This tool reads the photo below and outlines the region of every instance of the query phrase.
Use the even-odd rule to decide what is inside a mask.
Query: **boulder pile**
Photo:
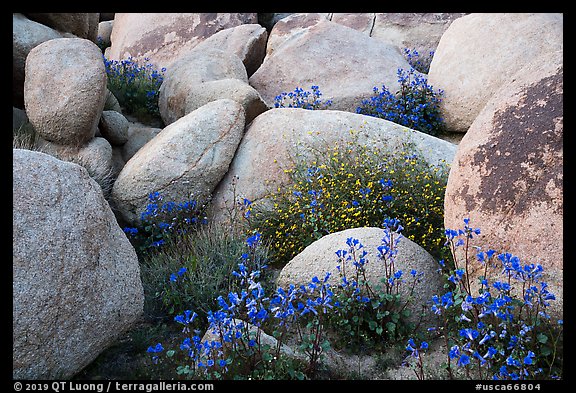
[[[29,379],[70,378],[88,364],[142,316],[143,292],[136,252],[121,229],[124,225],[137,226],[149,194],[158,190],[172,201],[212,197],[210,220],[225,223],[227,209],[238,195],[261,203],[290,180],[286,171],[294,167],[290,158],[302,143],[317,150],[351,140],[392,153],[405,143],[415,144],[429,164],[447,163],[451,166],[445,198],[445,227],[458,229],[466,216],[483,232],[474,239],[474,246],[508,252],[543,266],[559,300],[553,312],[562,319],[563,252],[563,15],[538,13],[502,14],[469,13],[353,14],[162,13],[132,14],[62,13],[13,14],[13,97],[14,129],[28,123],[36,133],[36,151],[13,149],[13,315],[13,377]],[[379,87],[399,90],[398,69],[410,70],[444,93],[440,108],[450,134],[435,137],[383,119],[356,113],[356,108]],[[159,120],[150,124],[127,115],[109,90],[103,58],[119,61],[130,58],[166,71],[159,92]],[[301,274],[326,271],[323,261],[333,258],[334,246],[353,236],[375,248],[381,236],[381,228],[354,228],[326,236],[309,246],[280,272],[279,283],[303,279]],[[281,93],[317,85],[332,106],[318,110],[275,107],[275,97]],[[405,239],[398,263],[432,274],[438,263],[417,244]],[[427,75],[413,69],[404,52],[405,47],[434,55]],[[429,305],[426,300],[443,289],[437,279],[428,279],[409,307],[418,310]]]

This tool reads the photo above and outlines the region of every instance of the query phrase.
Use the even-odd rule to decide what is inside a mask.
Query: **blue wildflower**
[[[256,246],[260,240],[261,236],[261,234],[259,233],[257,233],[252,236],[249,237],[246,241],[248,247],[252,248]]]
[[[467,338],[469,339],[467,340],[474,340],[478,337],[479,333],[477,330],[469,328],[465,328],[467,329],[461,329],[459,332],[460,336]]]
[[[530,351],[529,350],[527,356],[523,359],[523,363],[526,365],[531,365],[533,364],[533,360],[532,360],[535,356],[534,352]]]
[[[468,365],[470,362],[470,358],[469,356],[465,354],[461,354],[457,362],[457,365],[462,367]]]

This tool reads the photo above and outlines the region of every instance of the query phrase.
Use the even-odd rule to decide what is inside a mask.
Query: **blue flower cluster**
[[[188,270],[186,267],[183,267],[179,269],[177,273],[172,273],[170,276],[170,282],[175,282],[177,281],[179,277],[183,276]]]
[[[160,71],[156,70],[152,64],[148,63],[149,58],[143,60],[147,63],[143,66],[140,65],[130,57],[121,61],[113,60],[108,60],[103,54],[103,59],[108,79],[108,88],[118,100],[121,105],[131,113],[138,113],[139,110],[144,110],[153,115],[159,116],[158,101],[160,87],[163,83],[165,68],[162,68]]]
[[[163,196],[157,191],[149,194],[148,198],[149,202],[145,209],[140,216],[141,228],[127,227],[123,228],[124,232],[132,239],[142,241],[144,248],[156,248],[162,246],[165,242],[165,237],[171,234],[182,234],[199,226],[207,223],[207,218],[205,215],[205,210],[206,206],[201,204],[194,200],[178,203],[171,201],[163,202]]]
[[[439,317],[440,325],[428,329],[444,337],[448,353],[448,370],[452,378],[451,363],[463,369],[468,377],[473,368],[477,374],[475,378],[509,379],[513,380],[543,377],[542,361],[551,351],[545,344],[549,339],[550,331],[543,333],[541,327],[552,324],[551,317],[546,311],[555,297],[548,289],[547,283],[542,281],[543,269],[541,265],[533,264],[522,264],[519,258],[509,253],[497,254],[494,250],[478,251],[475,259],[484,270],[484,275],[478,279],[477,291],[473,290],[468,272],[468,261],[460,268],[456,262],[455,269],[447,275],[453,289],[444,294],[433,296],[431,300],[431,311]],[[468,219],[464,219],[464,229],[455,230],[447,229],[446,235],[453,252],[459,247],[465,247],[464,254],[468,255],[469,240],[480,233],[480,229],[470,227]],[[494,269],[500,273],[500,277],[490,278],[488,273]],[[455,320],[459,328],[450,332],[448,325]],[[557,327],[561,330],[562,321],[558,321]],[[410,357],[415,351],[410,350]]]
[[[445,93],[441,90],[435,91],[427,82],[427,78],[413,69],[406,71],[400,68],[397,72],[398,80],[401,86],[399,91],[395,93],[390,92],[386,86],[382,85],[382,91],[377,87],[373,88],[373,96],[361,101],[361,105],[356,109],[356,113],[385,119],[431,135],[437,135],[443,127],[443,120],[440,115],[440,108],[441,96]]]
[[[318,86],[314,85],[311,87],[312,91],[305,91],[297,86],[293,92],[283,92],[276,96],[274,100],[274,104],[275,108],[300,108],[312,110],[325,109],[332,105],[332,100],[322,101],[321,98],[322,94]]]
[[[250,220],[250,218],[252,214],[252,208],[253,210],[252,202],[248,199],[243,197],[242,201],[237,201],[237,206],[239,211],[242,213],[242,217],[247,220]]]
[[[198,315],[189,309],[173,319],[183,326],[183,332],[186,336],[180,347],[187,357],[186,366],[179,368],[182,373],[195,374],[199,369],[209,373],[221,368],[218,372],[225,371],[230,365],[253,357],[260,358],[266,349],[261,340],[263,330],[273,326],[274,335],[280,344],[268,350],[276,351],[274,355],[278,357],[282,341],[289,332],[294,333],[303,340],[302,346],[303,352],[307,355],[309,371],[314,368],[325,348],[325,320],[339,311],[341,307],[337,294],[348,287],[352,288],[355,300],[362,304],[370,303],[376,294],[363,292],[365,277],[360,278],[364,273],[364,267],[368,262],[367,253],[359,239],[350,238],[346,240],[347,249],[338,250],[336,254],[341,265],[346,262],[354,266],[355,272],[348,280],[344,274],[340,283],[333,287],[330,283],[331,274],[328,272],[321,277],[315,276],[308,282],[299,286],[291,284],[286,288],[278,288],[268,296],[259,280],[263,266],[258,269],[251,268],[256,248],[262,243],[262,237],[258,232],[246,238],[246,251],[232,274],[239,284],[238,289],[217,297],[218,310],[207,312],[209,338],[203,340],[191,326]],[[396,240],[388,233],[393,227],[397,236],[402,229],[397,220],[388,220],[384,231],[385,235],[382,240],[388,250],[388,260],[395,254]],[[161,344],[149,348],[149,352],[154,354],[153,361],[158,363],[159,353],[163,351]],[[188,271],[185,267],[170,275],[170,281],[175,282]],[[395,271],[391,278],[394,283],[403,281],[403,271]],[[415,278],[421,276],[413,269],[410,274]]]
[[[184,327],[182,331],[186,336],[179,348],[187,357],[186,367],[179,367],[180,372],[193,375],[199,371],[210,373],[218,369],[220,373],[225,372],[230,364],[251,356],[261,357],[264,347],[260,341],[262,326],[271,321],[278,326],[281,333],[293,327],[302,328],[297,322],[308,315],[314,318],[326,313],[334,306],[332,300],[333,293],[328,282],[330,274],[326,274],[322,280],[314,276],[309,283],[298,287],[290,285],[288,289],[278,288],[272,296],[266,296],[263,288],[259,280],[260,270],[250,270],[248,261],[251,250],[258,246],[261,240],[260,234],[256,233],[248,238],[246,242],[249,252],[244,254],[242,260],[232,274],[240,283],[240,291],[230,291],[227,296],[218,296],[216,300],[220,309],[216,311],[209,311],[207,315],[209,338],[203,340],[191,326],[198,315],[188,309],[173,319]],[[157,364],[160,354],[164,349],[160,343],[147,349],[154,355],[152,360]],[[187,271],[184,267],[176,274],[172,274],[170,279],[172,282]]]
[[[405,330],[410,328],[406,318],[410,316],[410,311],[406,309],[417,284],[421,283],[424,273],[411,268],[409,274],[405,274],[403,270],[396,268],[395,262],[399,243],[403,236],[400,232],[404,229],[400,224],[399,220],[387,218],[383,224],[384,234],[381,240],[381,244],[376,248],[378,258],[376,263],[381,264],[383,274],[379,281],[367,277],[368,254],[363,245],[358,239],[348,238],[346,242],[347,248],[336,251],[338,259],[337,269],[341,279],[337,294],[338,314],[339,318],[333,319],[335,329],[341,334],[346,335],[349,342],[352,337],[360,344],[370,343],[374,344],[383,342],[388,338],[395,339],[402,335]],[[405,298],[400,295],[400,287],[407,287]]]

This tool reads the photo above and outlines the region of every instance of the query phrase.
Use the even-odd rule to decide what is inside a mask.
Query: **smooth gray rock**
[[[127,142],[128,138],[129,121],[120,113],[114,110],[106,111],[106,110],[102,112],[99,124],[99,128],[101,135],[113,145],[122,145]]]
[[[68,145],[83,145],[95,136],[99,120],[105,103],[107,77],[100,49],[90,40],[79,38],[59,38],[47,41],[33,48],[26,59],[26,77],[24,85],[24,96],[26,112],[30,121],[39,135],[48,141]]]
[[[136,252],[117,223],[116,219],[99,187],[82,166],[59,160],[41,152],[13,149],[13,379],[68,379],[89,364],[106,348],[121,336],[142,315],[144,298]]]

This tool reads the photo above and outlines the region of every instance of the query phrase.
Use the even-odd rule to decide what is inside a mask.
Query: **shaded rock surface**
[[[161,128],[151,127],[142,124],[134,123],[130,123],[127,133],[128,135],[128,139],[125,144],[122,145],[122,159],[126,162],[142,147],[162,130]]]
[[[13,70],[12,79],[13,85],[12,89],[13,93],[13,105],[19,108],[24,108],[24,87],[26,58],[31,50],[33,48],[43,42],[56,38],[62,38],[61,34],[53,29],[40,23],[30,20],[23,15],[18,13],[14,13],[12,18],[13,22]]]
[[[268,108],[257,91],[247,83],[241,80],[232,78],[226,79],[220,79],[201,83],[190,86],[185,102],[185,107],[184,114],[187,114],[210,102],[220,99],[228,98],[238,102],[243,106],[246,116],[246,125],[259,115],[269,109]]]
[[[30,19],[42,24],[50,27],[62,33],[69,33],[79,38],[84,38],[96,43],[97,37],[99,18],[100,20],[99,13],[26,13],[25,15]]]
[[[268,35],[265,28],[259,25],[260,24],[244,24],[219,31],[206,39],[196,46],[197,49],[208,48],[215,48],[235,54],[241,59],[246,69],[247,75],[250,76],[259,68],[265,56]]]
[[[99,123],[99,130],[102,136],[106,139],[113,145],[122,145],[126,143],[128,139],[128,135],[129,121],[119,112],[111,110],[107,111],[105,109],[102,113]]]

